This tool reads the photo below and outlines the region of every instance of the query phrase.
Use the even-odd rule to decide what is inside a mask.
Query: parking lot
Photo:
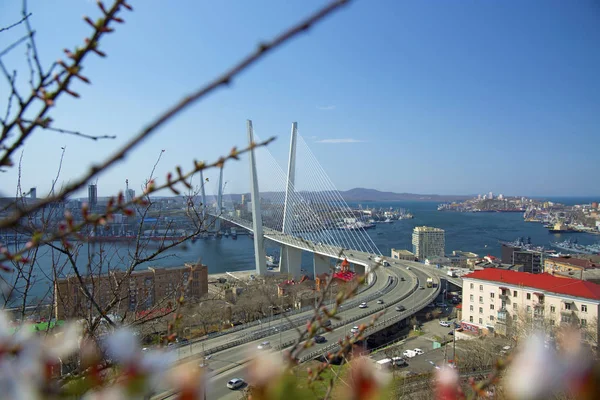
[[[406,339],[392,346],[382,349],[371,354],[371,358],[376,361],[384,359],[390,356],[401,356],[405,350],[421,349],[424,353],[411,358],[405,358],[408,363],[407,367],[401,369],[417,373],[430,372],[436,365],[441,366],[445,360],[453,360],[454,356],[454,346],[452,341],[446,346],[435,348],[434,344],[440,340],[453,340],[453,336],[448,334],[453,330],[452,326],[448,327],[441,326],[438,319],[425,322],[421,327],[422,335]],[[449,306],[444,315],[450,314],[452,310]],[[451,326],[455,320],[449,320]],[[447,318],[441,317],[444,321]],[[457,345],[457,352],[459,350]]]

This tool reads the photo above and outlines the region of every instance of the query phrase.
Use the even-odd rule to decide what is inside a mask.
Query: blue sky
[[[161,177],[175,165],[190,166],[193,159],[213,160],[235,145],[246,145],[245,121],[252,118],[258,137],[279,136],[269,151],[282,166],[286,161],[291,123],[298,120],[299,131],[338,189],[365,187],[395,192],[462,194],[489,192],[522,195],[599,195],[600,145],[600,6],[595,1],[375,1],[359,0],[243,73],[230,88],[219,90],[170,122],[126,160],[99,178],[99,195],[109,195],[124,187],[125,178],[138,190],[162,149],[166,150],[157,171]],[[57,126],[96,135],[115,134],[119,139],[97,143],[44,131],[24,147],[22,185],[47,190],[54,178],[62,146],[67,146],[61,181],[79,176],[94,161],[100,161],[165,108],[193,90],[250,51],[261,40],[267,39],[321,5],[323,1],[131,1],[136,11],[123,14],[127,22],[101,44],[108,58],[91,57],[83,72],[94,82],[90,87],[78,82],[73,88],[83,96],[79,100],[63,98],[52,114]],[[29,0],[43,63],[48,64],[62,55],[62,48],[78,45],[90,30],[80,16],[98,16],[94,2],[87,0]],[[248,162],[245,158],[225,169],[228,193],[249,191]],[[0,3],[0,27],[19,19],[20,0]],[[264,161],[259,164],[262,188],[277,187],[276,173]],[[16,172],[0,174],[0,187],[5,195],[15,194]],[[298,160],[299,188],[307,181],[312,170],[301,153]],[[23,68],[23,47],[2,59],[12,68]],[[24,32],[17,29],[0,34],[0,49]],[[7,100],[0,95],[0,106],[3,111]],[[0,93],[6,93],[6,83],[1,82]],[[27,88],[24,69],[21,84]],[[216,190],[215,178],[208,191]]]

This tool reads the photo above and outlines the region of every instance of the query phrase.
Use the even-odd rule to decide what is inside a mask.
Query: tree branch
[[[27,13],[27,14],[23,16],[23,18],[19,21],[8,26],[3,28],[0,28],[0,33],[1,33],[17,26],[24,22],[27,19],[32,15],[31,13]]]

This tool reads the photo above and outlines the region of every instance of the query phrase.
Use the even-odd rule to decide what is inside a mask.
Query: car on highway
[[[239,378],[233,378],[227,382],[227,388],[233,390],[235,390],[241,388],[244,384],[244,380]]]
[[[395,307],[395,310],[399,312],[405,311],[407,309],[404,306],[400,305],[399,305]]]
[[[421,355],[424,354],[423,350],[419,349],[420,348],[416,348],[413,350],[417,355]]]
[[[362,302],[359,306],[359,308],[364,308],[362,309],[367,308],[368,308],[368,306],[366,302]]]
[[[400,281],[405,281],[405,278],[403,277],[399,278],[402,280]]]
[[[420,291],[421,290],[424,290],[424,287],[423,286],[419,286]]]
[[[267,350],[271,348],[271,345],[269,341],[265,341],[258,345],[258,349],[261,350]]]
[[[411,270],[411,268],[407,266],[406,268],[407,270]]]
[[[315,343],[325,343],[327,340],[324,336],[316,335],[314,338]]]
[[[382,299],[378,299],[380,300],[377,300],[377,304],[384,304],[384,301]]]
[[[446,321],[439,321],[439,324],[444,327],[449,327],[451,326],[450,322]]]
[[[359,332],[359,327],[357,326],[353,326],[350,331],[353,335],[354,334]]]

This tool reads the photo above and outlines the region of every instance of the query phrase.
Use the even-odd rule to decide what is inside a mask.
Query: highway
[[[231,398],[236,399],[240,397],[239,391],[232,391],[226,388],[226,382],[234,377],[246,379],[246,372],[242,363],[248,358],[264,350],[257,350],[258,345],[264,341],[269,341],[274,348],[280,343],[285,343],[296,338],[298,334],[295,330],[288,330],[274,335],[214,354],[206,361],[210,369],[224,371],[212,378],[207,393],[207,399]],[[381,297],[386,307],[386,313],[383,318],[387,318],[400,314],[408,318],[413,312],[413,307],[417,306],[427,300],[426,304],[434,300],[439,290],[427,288],[422,290],[417,288],[413,295],[396,303],[395,301],[402,297],[407,296],[414,290],[415,286],[421,285],[425,286],[425,282],[428,275],[420,270],[413,268],[409,271],[399,265],[385,268],[386,273],[405,278],[405,282],[399,281],[399,287]],[[327,339],[326,343],[316,345],[303,351],[300,356],[325,347],[350,334],[352,326],[371,323],[372,314],[355,321],[349,322],[331,332],[322,335]],[[364,314],[367,310],[356,307],[343,313],[343,319],[347,320]],[[402,304],[407,310],[401,313],[395,311],[395,305]],[[374,301],[368,304],[371,310],[380,306]]]

